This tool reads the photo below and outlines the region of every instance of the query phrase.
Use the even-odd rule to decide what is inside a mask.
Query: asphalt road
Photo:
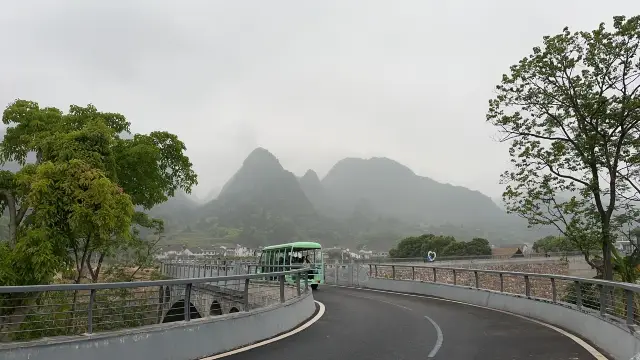
[[[325,305],[326,311],[322,318],[308,328],[294,335],[273,343],[224,358],[230,360],[375,360],[431,359],[450,360],[593,360],[593,356],[569,338],[547,327],[510,315],[485,309],[430,299],[351,289],[322,286],[314,294],[314,298]]]

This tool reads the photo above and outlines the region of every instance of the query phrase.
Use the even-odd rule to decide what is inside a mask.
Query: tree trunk
[[[98,282],[101,268],[102,265],[105,257],[105,253],[100,253],[100,255],[95,269],[93,269],[91,262],[91,260],[93,253],[91,255],[87,257],[86,262],[87,268],[91,276],[92,280],[93,284],[94,283]]]
[[[611,248],[612,246],[611,241],[611,237],[608,224],[603,227],[602,241],[603,263],[603,279],[609,281],[613,280],[613,272],[612,259]]]
[[[76,252],[76,267],[78,272],[75,281],[74,279],[75,284],[80,284],[82,279],[85,267],[85,262],[87,255],[87,251],[89,244],[88,238],[83,250],[82,256],[78,264],[78,258]],[[68,327],[72,333],[75,333],[76,325],[76,320],[77,302],[78,292],[76,289],[73,293],[71,316],[68,320]]]

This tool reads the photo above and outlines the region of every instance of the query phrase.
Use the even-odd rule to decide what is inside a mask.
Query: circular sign
[[[433,262],[436,258],[436,253],[433,251],[428,251],[427,256],[428,260],[431,262]]]

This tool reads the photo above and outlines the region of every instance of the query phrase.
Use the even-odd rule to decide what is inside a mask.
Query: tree
[[[175,135],[165,132],[153,132],[149,134],[136,134],[126,139],[120,135],[129,134],[130,123],[120,114],[99,112],[94,106],[80,107],[73,105],[66,115],[56,108],[40,108],[36,102],[17,100],[6,108],[3,114],[3,123],[9,126],[0,148],[0,161],[16,161],[21,164],[25,164],[28,153],[33,152],[36,156],[35,169],[49,163],[56,165],[74,160],[82,161],[87,167],[98,171],[122,193],[127,195],[133,205],[147,210],[173,196],[175,191],[181,188],[188,192],[197,181],[189,160],[184,154],[185,146]],[[86,266],[93,278],[97,279],[104,258],[130,245],[131,237],[110,236],[96,237],[89,226],[72,234],[76,241],[67,245],[76,257],[76,264],[80,276]],[[15,244],[18,240],[18,233],[22,227],[28,227],[25,223],[25,214],[30,211],[29,219],[38,214],[38,200],[33,198],[29,201],[28,195],[31,188],[29,181],[23,181],[21,186],[17,186],[10,173],[3,173],[0,191],[2,202],[9,210],[10,243]],[[151,221],[141,213],[135,215],[124,212],[136,225],[158,227],[158,223]],[[26,166],[15,176],[34,170],[33,166]],[[94,266],[89,260],[95,255],[97,262]]]
[[[441,256],[455,256],[466,255],[466,244],[463,242],[452,242],[443,249],[442,253],[438,254]]]
[[[24,166],[16,174],[0,170],[0,207],[8,212],[9,240],[0,244],[0,285],[20,285],[43,284],[50,282],[55,274],[73,264],[77,272],[75,281],[79,282],[86,269],[93,281],[97,281],[105,257],[112,256],[122,251],[142,251],[146,246],[138,236],[137,227],[153,228],[156,232],[162,231],[162,222],[134,209],[145,210],[165,201],[179,188],[189,192],[197,180],[189,160],[184,154],[185,146],[175,135],[164,132],[153,132],[147,135],[138,134],[128,138],[121,137],[129,133],[129,124],[121,114],[99,112],[91,104],[86,107],[71,106],[66,115],[56,108],[40,108],[36,102],[18,100],[9,105],[3,113],[3,123],[9,126],[0,147],[0,162],[15,161]],[[0,312],[0,325],[17,323],[23,317],[38,294],[28,299],[13,299],[9,296],[0,297],[0,302],[11,305]],[[29,153],[35,153],[35,163],[25,164]]]
[[[612,244],[622,229],[622,224],[631,219],[637,222],[638,214],[635,204],[640,198],[640,162],[638,124],[640,120],[640,60],[638,54],[640,43],[640,17],[627,18],[620,16],[613,18],[613,31],[608,31],[603,24],[591,32],[572,32],[566,27],[561,34],[543,37],[543,46],[533,48],[533,53],[510,68],[510,74],[503,75],[501,84],[497,86],[497,96],[489,102],[487,121],[498,127],[502,134],[501,140],[510,143],[510,155],[514,168],[502,174],[502,182],[507,185],[503,196],[509,212],[518,214],[528,220],[530,226],[549,225],[556,227],[569,241],[582,251],[587,262],[600,271],[605,279],[612,279]],[[593,253],[594,246],[601,250],[601,262]]]
[[[534,242],[533,247],[532,245],[533,250],[539,253],[561,252],[578,251],[580,250],[570,241],[566,237],[562,236],[552,236],[552,235],[540,239]]]
[[[466,255],[474,256],[477,255],[481,256],[486,255],[491,255],[492,253],[490,245],[488,240],[481,238],[475,238],[465,244],[466,246]]]
[[[397,247],[390,250],[390,256],[396,258],[414,258],[418,257],[422,258],[428,255],[428,251],[433,251],[442,256],[462,256],[485,255],[491,255],[491,249],[489,243],[486,239],[476,238],[468,242],[457,242],[454,237],[446,236],[438,236],[431,234],[425,234],[418,237],[408,237],[402,240],[398,243]]]

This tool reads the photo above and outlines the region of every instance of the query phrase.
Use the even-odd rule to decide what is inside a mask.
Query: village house
[[[493,246],[491,250],[492,252],[490,256],[500,258],[504,258],[523,257],[530,254],[530,249],[528,244],[505,244],[507,245]]]

